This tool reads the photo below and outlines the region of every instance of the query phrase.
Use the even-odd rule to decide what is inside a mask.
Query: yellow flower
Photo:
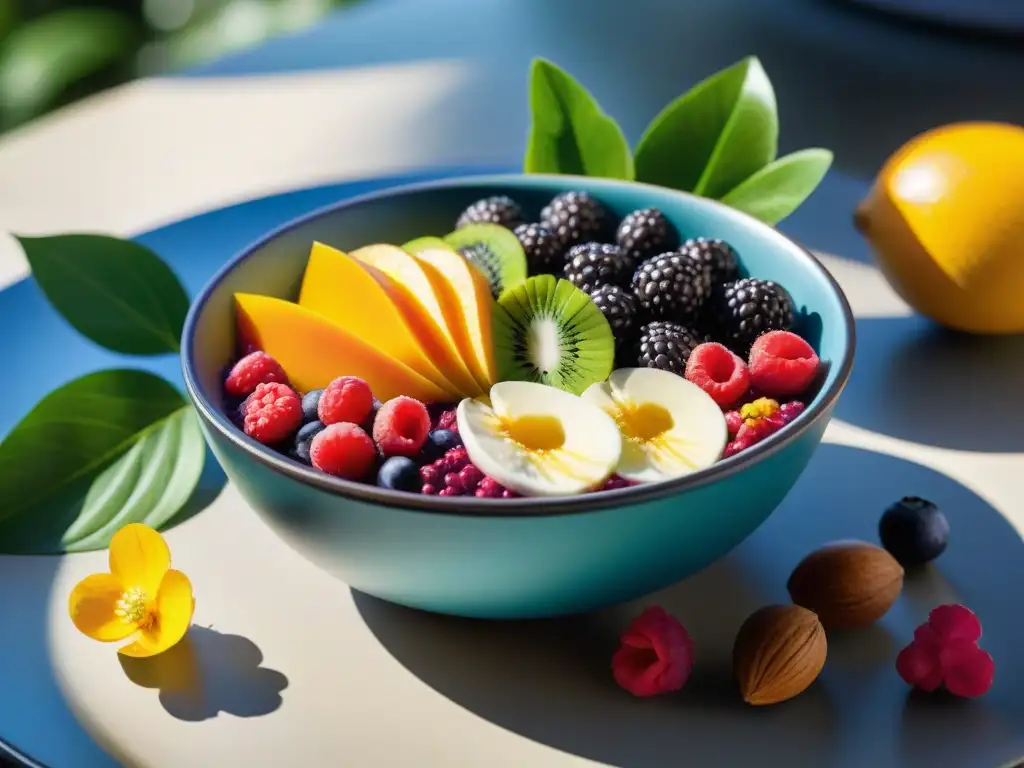
[[[149,657],[168,650],[183,638],[191,624],[195,603],[190,582],[184,573],[170,568],[170,551],[159,533],[145,525],[134,523],[122,527],[112,538],[109,549],[109,573],[91,574],[76,585],[69,596],[69,614],[77,629],[89,637],[102,642],[116,642],[135,636],[134,642],[120,648],[119,653],[133,657]]]

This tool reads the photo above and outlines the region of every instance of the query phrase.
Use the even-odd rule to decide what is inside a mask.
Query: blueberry
[[[291,456],[297,460],[308,465],[311,463],[310,456],[310,451],[311,443],[316,436],[327,427],[321,422],[317,420],[306,424],[299,429],[295,436],[293,445],[290,452]]]
[[[422,486],[418,465],[412,460],[406,457],[398,456],[389,457],[381,466],[377,476],[377,486],[389,489],[418,493]]]
[[[305,423],[313,422],[318,420],[318,406],[324,390],[322,388],[310,391],[303,396],[302,401],[303,418]]]
[[[946,548],[950,531],[949,523],[944,515],[932,502],[916,497],[906,497],[888,507],[882,516],[879,525],[879,534],[882,545],[899,562],[905,566],[923,565],[939,556]]]
[[[427,439],[422,450],[425,463],[429,463],[438,459],[451,449],[462,445],[462,441],[458,433],[452,430],[442,429],[438,429],[428,434]]]
[[[373,430],[373,425],[377,414],[383,403],[374,397],[371,410],[362,426],[365,431],[372,436]]]

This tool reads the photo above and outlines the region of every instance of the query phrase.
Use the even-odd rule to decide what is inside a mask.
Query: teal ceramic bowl
[[[440,613],[483,618],[535,618],[583,612],[644,595],[697,572],[729,552],[764,522],[798,479],[818,445],[849,374],[854,354],[854,326],[850,308],[835,281],[813,256],[775,230],[721,204],[666,189],[618,181],[558,176],[509,175],[465,178],[405,187],[347,201],[304,217],[272,233],[230,261],[203,290],[192,307],[185,326],[182,352],[185,383],[213,452],[248,503],[288,545],[353,588],[394,603]],[[268,450],[239,431],[223,413],[222,374],[236,352],[233,293],[250,291],[295,300],[313,240],[348,250],[374,242],[402,243],[421,235],[447,233],[461,210],[478,198],[506,192],[535,213],[555,194],[575,189],[589,191],[620,216],[640,207],[658,206],[684,237],[719,237],[734,245],[749,275],[778,281],[789,289],[799,314],[799,330],[815,346],[827,369],[818,394],[798,419],[762,444],[677,481],[567,498],[491,500],[418,496],[333,478]]]

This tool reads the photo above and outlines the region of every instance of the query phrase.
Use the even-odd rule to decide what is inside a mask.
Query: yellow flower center
[[[740,415],[749,426],[753,426],[753,422],[757,419],[772,416],[779,410],[780,406],[778,402],[772,399],[762,397],[743,405],[740,411]]]
[[[543,453],[559,449],[564,445],[566,437],[563,425],[560,420],[553,416],[547,415],[528,415],[516,418],[501,418],[501,430],[506,437],[517,443],[526,451],[532,453]]]
[[[619,404],[619,408],[612,414],[622,434],[629,440],[644,443],[655,441],[674,427],[674,421],[670,412],[661,405],[651,402],[638,403],[630,401]]]
[[[125,591],[115,605],[115,613],[124,623],[135,625],[144,629],[152,623],[154,616],[149,606],[150,602],[147,592],[140,587],[136,586]]]

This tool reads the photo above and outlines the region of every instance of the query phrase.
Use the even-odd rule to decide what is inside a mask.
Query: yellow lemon
[[[1024,127],[981,122],[947,125],[915,137],[887,160],[867,198],[856,209],[855,224],[873,246],[879,266],[895,290],[916,310],[940,324],[958,330],[977,333],[1000,334],[1024,332]]]

